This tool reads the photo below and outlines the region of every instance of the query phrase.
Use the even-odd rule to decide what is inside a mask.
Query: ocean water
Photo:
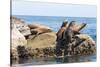
[[[43,65],[57,64],[61,64],[64,63],[62,64],[73,63],[77,63],[88,62],[92,62],[90,61],[95,62],[96,60],[96,55],[92,55],[86,56],[87,55],[83,56],[78,56],[66,57],[56,58],[52,57],[48,58],[49,57],[42,58],[44,57],[40,58],[36,58],[27,60],[23,60],[18,64],[12,64],[12,67],[21,67],[30,66]]]
[[[31,23],[36,24],[41,24],[49,26],[53,31],[57,32],[60,28],[60,27],[62,24],[64,20],[68,20],[68,22],[75,21],[79,23],[85,23],[88,25],[83,29],[80,31],[83,33],[85,33],[89,35],[96,41],[96,18],[92,17],[63,17],[49,16],[28,16],[16,15],[16,17],[22,19],[24,21],[28,24],[33,24]],[[67,57],[59,58],[38,58],[37,60],[37,58],[29,60],[27,60],[23,62],[23,61],[19,64],[14,64],[14,66],[23,66],[21,67],[27,66],[40,65],[49,64],[53,64],[68,63],[81,62],[96,61],[96,55],[90,55],[86,56],[79,56],[69,57],[65,58]]]

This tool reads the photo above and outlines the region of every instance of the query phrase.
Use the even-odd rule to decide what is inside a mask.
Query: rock
[[[25,46],[18,46],[17,49],[19,60],[22,59],[29,59],[29,54]]]
[[[22,34],[17,30],[19,29],[13,28],[12,30],[11,41],[12,39],[11,44],[11,48],[15,48],[15,50],[17,46],[25,46],[27,43],[27,41],[23,35],[24,34]]]
[[[56,38],[56,33],[52,32],[48,32],[50,33],[44,33],[39,35],[33,39],[28,39],[27,43],[28,41],[28,45],[26,46],[33,48],[33,49],[38,48],[43,48],[50,47],[54,47],[55,46]]]
[[[27,36],[31,34],[30,29],[26,23],[22,20],[15,17],[11,17],[11,28],[15,28],[14,27],[18,29],[19,32],[25,36]]]
[[[11,64],[14,63],[18,63],[19,59],[17,51],[17,49],[11,49],[10,52],[10,58],[11,62],[10,60]]]
[[[22,57],[23,54],[18,52],[21,50],[18,49],[20,45],[21,46],[26,47],[27,43],[27,41],[25,37],[26,36],[32,33],[30,33],[30,28],[26,25],[28,24],[26,24],[21,20],[15,17],[11,17],[11,49],[10,47],[11,51],[11,63],[15,62],[19,62],[20,58],[19,60],[20,56],[19,58],[20,54]],[[24,50],[22,49],[21,49],[22,51]]]

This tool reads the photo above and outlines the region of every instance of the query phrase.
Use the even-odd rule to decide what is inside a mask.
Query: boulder
[[[18,29],[19,32],[25,36],[27,36],[31,34],[30,29],[26,23],[22,20],[15,17],[11,17],[11,28],[15,28],[14,27]]]
[[[18,29],[14,28],[13,28],[11,32],[12,33],[11,38],[11,49],[10,47],[11,52],[10,55],[11,63],[18,63],[19,59],[19,58],[18,50],[19,52],[18,48],[17,50],[18,46],[25,46],[27,44],[27,40],[25,39],[24,35],[19,32]]]
[[[56,40],[56,33],[52,32],[48,32],[50,33],[45,33],[41,34],[34,38],[30,39],[27,40],[28,45],[26,46],[33,48],[31,49],[40,48],[53,47],[55,46]]]
[[[12,39],[11,43],[11,47],[14,48],[16,48],[18,46],[23,46],[27,44],[27,41],[23,35],[24,34],[22,34],[17,30],[19,29],[13,28],[12,30],[11,41]]]

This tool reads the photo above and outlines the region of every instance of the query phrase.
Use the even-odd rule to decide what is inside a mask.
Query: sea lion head
[[[61,28],[64,27],[66,27],[68,23],[68,21],[64,20],[62,24]]]
[[[71,21],[68,26],[68,29],[72,30],[74,33],[80,33],[78,32],[86,26],[86,23],[76,23],[76,21]]]

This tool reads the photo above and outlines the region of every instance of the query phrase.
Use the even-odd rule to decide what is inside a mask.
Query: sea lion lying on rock
[[[31,29],[31,33],[34,34],[40,34],[50,32],[52,31],[50,29],[42,28],[37,28],[35,29]]]
[[[33,38],[33,39],[40,34],[50,32],[52,32],[51,28],[44,25],[38,24],[30,24],[28,25],[31,30],[31,35],[35,35]]]
[[[95,53],[96,43],[95,42],[89,35],[85,34],[78,34],[80,35],[75,35],[75,37],[77,37],[81,40],[85,39],[86,40],[79,45],[79,46],[81,49],[80,48],[81,52],[82,53],[87,53],[87,54],[91,53]]]
[[[90,38],[92,37],[86,34],[78,34],[80,35],[75,35],[75,37],[77,37],[81,39],[81,40],[85,39],[85,40],[88,44],[89,45],[95,46],[95,40],[94,42],[93,38]]]
[[[51,28],[45,25],[39,24],[28,24],[28,25],[30,29],[41,28],[51,29]]]

